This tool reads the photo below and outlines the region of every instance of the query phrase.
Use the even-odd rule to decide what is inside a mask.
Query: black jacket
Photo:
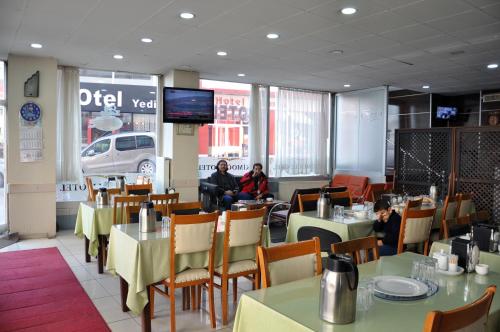
[[[213,173],[212,173],[209,179],[209,183],[216,184],[221,190],[221,194],[225,191],[229,190],[234,191],[239,191],[239,187],[237,182],[234,176],[229,173],[222,174],[221,172],[217,171]]]
[[[401,216],[393,210],[386,224],[382,221],[375,221],[373,227],[374,231],[379,232],[385,232],[385,236],[382,240],[383,243],[392,247],[398,247],[399,236],[401,221]]]

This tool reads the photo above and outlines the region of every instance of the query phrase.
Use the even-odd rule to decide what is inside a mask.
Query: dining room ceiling
[[[165,73],[174,68],[199,71],[201,78],[250,83],[257,83],[329,91],[347,91],[386,85],[421,91],[423,85],[429,85],[432,92],[451,93],[475,91],[500,87],[500,69],[488,69],[486,65],[500,62],[500,0],[174,0],[17,0],[0,0],[0,59],[7,59],[9,54],[55,57],[60,64],[85,68],[157,74]],[[357,8],[354,15],[342,15],[339,10],[346,7]],[[181,12],[195,13],[194,19],[185,20],[178,17]],[[266,39],[267,33],[278,33],[279,39]],[[37,49],[30,47],[30,43],[39,43],[44,47]],[[227,56],[217,56],[217,51],[227,51]],[[122,60],[113,59],[114,54],[124,55]],[[153,39],[151,43],[140,42],[145,37]]]

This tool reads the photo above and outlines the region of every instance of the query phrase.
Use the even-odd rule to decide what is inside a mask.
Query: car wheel
[[[155,164],[153,161],[149,160],[143,160],[138,166],[138,172],[145,175],[153,175],[155,172]]]

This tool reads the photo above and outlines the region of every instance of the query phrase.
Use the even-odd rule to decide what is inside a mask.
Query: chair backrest
[[[312,194],[298,194],[299,210],[299,212],[311,211],[317,209],[317,202],[320,197],[320,193],[314,193]],[[315,202],[312,205],[311,202]],[[308,204],[306,206],[306,203],[310,203]]]
[[[209,257],[208,264],[209,275],[213,275],[214,265],[214,258],[216,235],[218,216],[218,212],[213,213],[193,215],[180,215],[172,214],[171,218],[170,235],[170,279],[175,280],[176,255],[203,252],[207,252]]]
[[[318,237],[311,240],[285,244],[266,248],[259,246],[257,249],[263,288],[281,284],[322,274],[322,264],[320,250],[320,243]]]
[[[401,223],[398,246],[398,253],[403,252],[403,245],[405,244],[427,242],[429,239],[434,216],[436,209],[432,208],[430,209],[416,210],[406,209],[404,210]]]
[[[450,234],[451,232],[451,226],[454,225],[466,225],[471,226],[471,218],[469,215],[465,215],[467,216],[462,217],[447,219],[442,221],[443,237],[444,239],[448,239],[451,236],[455,236],[464,234],[469,230],[466,228],[465,229],[461,228],[457,231],[462,231],[458,233],[455,229],[454,234]]]
[[[333,253],[338,254],[347,254],[354,258],[353,259],[354,263],[359,264],[367,262],[371,259],[375,260],[379,259],[379,252],[378,248],[377,239],[374,235],[369,237],[361,238],[343,242],[335,243],[331,245],[331,249]]]
[[[152,184],[150,183],[148,184],[129,184],[125,185],[125,194],[128,195],[133,195],[131,194],[138,195],[147,195],[151,193],[152,193]]]
[[[389,189],[375,189],[372,191],[371,200],[373,202],[375,202],[383,198],[381,197],[386,194],[391,194],[393,190]]]
[[[350,193],[351,192],[346,191],[344,192],[331,193],[331,202],[332,206],[338,205],[346,207],[351,207],[352,205],[352,199]]]
[[[267,209],[264,207],[259,209],[244,211],[227,211],[224,239],[224,247],[235,247],[260,244],[262,240],[262,231],[264,219]]]
[[[301,194],[309,194],[318,193],[322,190],[319,188],[309,188],[305,189],[295,189],[295,190],[290,200],[290,206],[289,213],[287,217],[288,218],[291,213],[294,213],[299,212],[299,208],[298,195]],[[314,208],[315,210],[316,206],[314,203]]]
[[[178,203],[179,201],[179,193],[175,193],[171,194],[149,194],[149,200],[154,203],[154,207],[156,212],[162,216],[168,215],[167,214],[167,205],[173,203]]]
[[[440,232],[440,236],[445,237],[443,238],[448,238],[449,234],[449,230],[448,228],[450,223],[446,220],[452,220],[456,217],[457,211],[458,197],[456,196],[447,195],[444,202],[442,212]]]
[[[95,201],[95,196],[96,192],[93,186],[93,183],[91,177],[85,177],[85,181],[88,192],[87,201]]]
[[[339,192],[344,192],[348,191],[348,188],[345,186],[338,186],[334,187],[323,187],[321,190],[324,192],[330,193]]]
[[[491,304],[496,291],[496,285],[491,285],[486,289],[484,294],[478,299],[472,303],[446,312],[438,311],[433,311],[428,313],[424,324],[423,332],[427,332],[470,331],[478,332],[486,330],[486,324]]]
[[[461,193],[459,195],[457,211],[457,216],[459,217],[463,217],[469,214],[470,214],[473,202],[472,199],[472,195],[467,193]]]
[[[485,223],[489,223],[491,218],[490,212],[486,210],[482,210],[474,213],[471,213],[470,216],[471,222],[475,223],[480,222]]]
[[[423,198],[419,198],[419,199],[412,200],[408,200],[406,203],[404,210],[420,210],[422,206],[423,200]]]
[[[336,233],[322,228],[311,226],[303,226],[298,229],[297,236],[298,241],[303,241],[312,239],[316,237],[320,240],[320,250],[323,252],[330,252],[332,243],[342,242],[341,237]]]
[[[148,184],[151,183],[151,178],[149,176],[139,175],[138,175],[136,180],[136,184],[140,184],[140,185],[144,184]]]
[[[373,195],[374,191],[383,191],[385,186],[385,183],[369,183],[367,187],[363,196],[363,200],[365,200],[375,202],[375,200],[373,200]]]
[[[172,214],[181,215],[189,215],[200,214],[198,213],[202,211],[202,202],[185,202],[181,203],[175,203],[167,204],[167,216],[171,217]]]
[[[148,197],[144,195],[139,196],[115,196],[113,206],[113,224],[117,224],[128,223],[129,219],[127,216],[127,206],[140,206],[141,203],[148,200]],[[131,211],[132,214],[132,210]]]

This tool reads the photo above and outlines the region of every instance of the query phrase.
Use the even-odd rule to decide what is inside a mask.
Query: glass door
[[[4,61],[0,61],[0,234],[7,229],[6,207],[5,194],[5,187],[6,183],[5,168],[6,163],[5,160],[6,155],[5,148],[5,126],[6,116],[5,112],[6,108],[6,66]]]

